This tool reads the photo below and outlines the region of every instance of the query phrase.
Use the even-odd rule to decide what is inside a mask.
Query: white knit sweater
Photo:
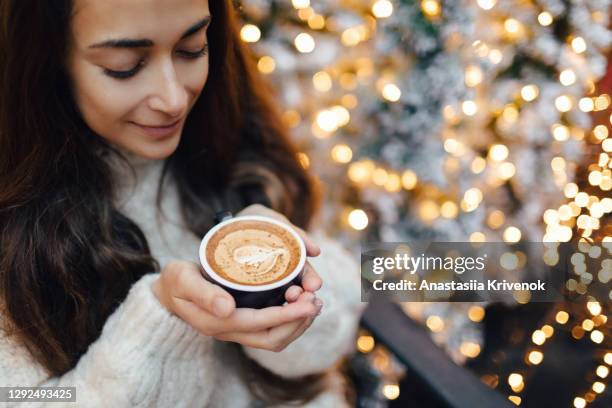
[[[136,282],[123,302],[108,319],[99,338],[91,344],[74,369],[61,376],[52,378],[29,354],[24,347],[0,329],[0,386],[75,386],[77,403],[49,403],[49,406],[108,407],[250,407],[255,401],[238,375],[239,363],[235,351],[225,343],[203,335],[164,308],[152,292],[151,284],[158,274],[150,273]],[[263,366],[280,375],[294,377],[320,372],[331,366],[341,357],[352,350],[356,329],[363,306],[360,302],[359,271],[355,258],[338,244],[321,233],[314,232],[312,236],[321,248],[322,254],[309,260],[322,278],[323,286],[317,294],[325,302],[321,314],[304,334],[279,353],[245,347],[246,353]],[[155,199],[163,161],[150,161],[131,156],[130,161],[135,170],[136,177],[124,166],[116,166],[116,177],[121,183],[117,203],[119,209],[137,223],[147,237],[152,253],[162,267],[171,259],[197,261],[199,238],[185,228],[178,206],[176,190],[170,178],[166,178],[161,214],[156,210]],[[330,389],[307,406],[313,407],[345,407],[338,385],[330,381]]]

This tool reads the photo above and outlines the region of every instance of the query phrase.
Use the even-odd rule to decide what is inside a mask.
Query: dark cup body
[[[279,306],[285,304],[285,293],[288,288],[293,285],[301,286],[301,280],[303,273],[303,269],[296,275],[294,279],[279,287],[263,291],[244,291],[230,288],[216,281],[201,267],[201,271],[205,278],[211,282],[221,287],[229,293],[231,294],[235,301],[236,307],[260,309],[273,306]]]

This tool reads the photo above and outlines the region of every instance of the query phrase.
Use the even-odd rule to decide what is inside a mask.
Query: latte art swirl
[[[261,285],[281,280],[295,269],[300,260],[301,250],[299,243],[291,233],[276,224],[261,221],[249,220],[233,222],[219,229],[209,241],[206,250],[207,260],[216,273],[228,280],[236,283],[250,285]]]

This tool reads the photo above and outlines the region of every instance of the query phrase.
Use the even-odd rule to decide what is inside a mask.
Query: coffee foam
[[[206,247],[206,259],[213,270],[221,277],[231,282],[246,285],[261,285],[275,282],[281,280],[294,271],[300,261],[301,247],[292,234],[283,228],[272,223],[253,220],[234,221],[219,229],[209,240]]]

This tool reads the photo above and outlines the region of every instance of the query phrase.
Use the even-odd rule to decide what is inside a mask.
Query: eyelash
[[[118,79],[126,79],[131,77],[135,75],[144,64],[144,60],[140,60],[137,65],[133,68],[129,70],[125,71],[116,71],[108,69],[104,69],[104,73],[109,76]],[[177,51],[184,57],[190,59],[196,59],[202,57],[208,53],[208,44],[205,44],[201,50],[195,52],[183,51]]]

